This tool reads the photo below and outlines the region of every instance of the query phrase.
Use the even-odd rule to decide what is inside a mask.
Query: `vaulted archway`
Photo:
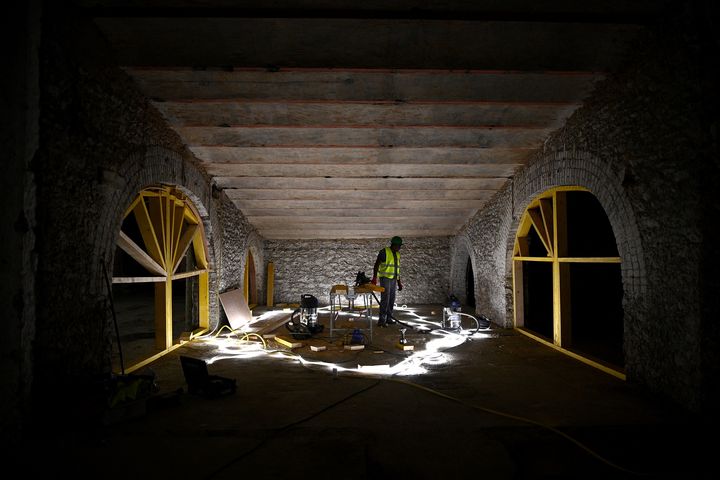
[[[117,242],[113,271],[113,295],[121,300],[118,304],[117,320],[118,328],[117,356],[113,363],[113,370],[130,372],[139,368],[178,345],[182,338],[198,334],[209,328],[209,270],[207,245],[200,216],[196,208],[187,196],[175,186],[160,185],[142,190],[125,211]]]
[[[611,225],[601,205],[590,191],[582,187],[559,187],[547,191],[530,202],[521,219],[514,243],[513,258],[514,321],[517,328],[538,339],[580,357],[584,360],[620,376],[624,376],[623,325],[621,260]]]

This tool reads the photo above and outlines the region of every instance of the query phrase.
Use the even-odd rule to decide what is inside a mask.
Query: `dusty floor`
[[[587,365],[532,340],[514,330],[492,328],[454,338],[408,329],[405,334],[414,351],[401,351],[397,346],[403,324],[382,329],[374,328],[372,337],[361,351],[344,350],[342,333],[330,338],[325,330],[294,350],[266,338],[267,347],[223,334],[186,343],[148,366],[159,390],[134,413],[128,406],[125,417],[117,416],[92,432],[52,431],[36,439],[36,453],[48,452],[31,465],[34,473],[104,478],[304,478],[361,479],[406,478],[418,479],[461,478],[519,479],[540,478],[716,478],[704,469],[713,467],[710,444],[701,437],[714,432],[713,426],[645,393],[622,380]],[[206,360],[210,374],[237,380],[236,392],[214,398],[189,393],[179,360],[180,354]],[[441,306],[426,305],[395,313],[402,322],[415,322],[419,314],[433,323],[441,320]],[[325,345],[327,350],[313,353],[308,344]],[[282,322],[274,333],[288,336]],[[439,341],[449,342],[433,351]]]

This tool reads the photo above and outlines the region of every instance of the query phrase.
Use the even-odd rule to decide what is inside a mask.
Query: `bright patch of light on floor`
[[[270,319],[274,317],[282,316],[287,312],[277,311],[267,311],[258,316],[254,316],[253,319],[253,323],[259,321]]]
[[[426,317],[416,314],[415,309],[402,306],[396,308],[405,314],[402,323],[417,331],[425,330],[428,340],[422,344],[422,349],[406,352],[407,356],[396,364],[372,364],[368,365],[358,364],[356,368],[345,367],[337,363],[308,359],[299,354],[289,350],[267,349],[267,342],[258,341],[258,336],[244,336],[247,332],[232,332],[214,336],[208,335],[194,340],[199,343],[212,348],[214,355],[207,360],[208,364],[227,359],[250,359],[267,356],[301,364],[308,367],[319,368],[335,374],[339,372],[375,376],[409,376],[427,373],[428,367],[451,363],[454,356],[448,351],[470,340],[488,338],[494,336],[491,332],[478,331],[474,329],[458,331],[442,329],[440,323],[431,321]],[[254,321],[267,320],[277,316],[277,312],[266,312]],[[347,312],[337,312],[340,316],[353,315]]]
[[[326,362],[314,360],[310,360],[296,354],[282,350],[271,350],[267,352],[269,356],[278,357],[308,366],[315,366],[324,367],[331,371],[334,369],[340,371],[353,370],[338,365],[331,362]]]
[[[431,321],[425,316],[419,315],[416,308],[409,307],[405,305],[400,306],[394,305],[394,311],[401,311],[408,315],[414,316],[414,319],[409,321],[404,319],[403,323],[413,324],[413,320],[419,321],[421,323],[425,323],[430,324],[435,326],[439,326],[439,324]]]
[[[495,338],[496,336],[497,335],[487,332],[480,331],[473,333],[469,333],[472,331],[468,331],[469,337],[471,339],[480,339]]]
[[[219,360],[228,359],[248,359],[266,356],[267,352],[260,342],[238,340],[235,336],[230,335],[226,336],[209,337],[196,340],[199,344],[214,347],[214,355],[206,360],[206,364],[211,364]]]
[[[265,312],[260,315],[252,317],[252,319],[248,324],[244,325],[242,331],[237,330],[232,334],[239,336],[241,336],[246,333],[255,333],[263,329],[267,324],[271,323],[274,319],[286,316],[293,310],[287,309],[287,311],[279,310],[269,311]]]
[[[358,369],[361,373],[365,373],[386,374],[391,367],[387,364],[380,365],[358,365]]]
[[[467,336],[458,333],[442,330],[437,330],[431,333],[434,335],[439,335],[439,337],[427,342],[425,346],[426,351],[438,352],[442,350],[446,350],[457,346],[463,343],[467,340]]]
[[[386,375],[396,376],[406,376],[421,375],[427,373],[427,369],[424,368],[421,363],[413,362],[406,365],[399,364],[389,370]]]
[[[329,371],[342,372],[349,372],[370,375],[396,375],[403,376],[423,374],[427,372],[426,366],[432,366],[452,362],[452,355],[443,351],[457,346],[468,340],[467,336],[452,332],[438,330],[432,333],[435,337],[424,344],[423,350],[413,352],[400,362],[394,365],[366,365],[358,364],[357,368],[350,368],[334,363],[308,359],[296,353],[284,350],[270,350],[263,348],[262,343],[255,341],[242,341],[231,334],[223,336],[202,338],[197,341],[207,346],[214,347],[213,355],[206,360],[207,364],[212,364],[220,360],[233,359],[251,359],[265,356],[269,356],[300,363],[306,366],[320,367]]]

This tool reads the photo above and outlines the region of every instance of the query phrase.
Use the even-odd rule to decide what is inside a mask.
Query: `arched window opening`
[[[601,204],[588,190],[581,187],[561,187],[549,191],[532,201],[521,219],[515,241],[513,255],[513,273],[515,326],[525,333],[579,356],[588,362],[624,377],[622,288],[621,262],[612,228]]]
[[[120,343],[113,351],[113,371],[127,373],[136,370],[180,344],[181,340],[206,330],[209,324],[209,296],[207,250],[201,219],[194,205],[180,190],[170,186],[158,186],[143,190],[126,210],[119,234],[113,268],[113,295]]]

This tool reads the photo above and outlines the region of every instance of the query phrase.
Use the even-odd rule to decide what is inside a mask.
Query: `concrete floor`
[[[119,479],[158,478],[300,478],[355,479],[410,478],[414,479],[463,478],[521,479],[540,478],[714,478],[710,447],[715,442],[702,439],[714,431],[711,422],[688,415],[671,404],[660,401],[617,378],[564,355],[513,330],[493,328],[460,338],[457,344],[430,355],[427,342],[437,335],[407,330],[406,337],[417,349],[407,353],[397,349],[398,326],[374,330],[372,341],[360,352],[343,350],[340,337],[329,339],[325,332],[293,351],[267,339],[269,355],[230,338],[188,342],[149,365],[159,390],[136,412],[92,428],[45,429],[25,448],[30,473]],[[179,359],[180,354],[207,360],[209,373],[237,380],[237,392],[214,399],[188,393]],[[415,322],[417,313],[439,323],[441,306],[426,305],[395,313],[400,321]],[[358,365],[386,365],[396,368],[385,373],[358,375]],[[336,373],[328,365],[299,363],[299,359],[336,362]],[[307,343],[327,345],[325,352],[311,352]],[[411,365],[426,372],[406,375]],[[249,348],[261,355],[250,358]],[[288,333],[282,325],[276,333]]]

